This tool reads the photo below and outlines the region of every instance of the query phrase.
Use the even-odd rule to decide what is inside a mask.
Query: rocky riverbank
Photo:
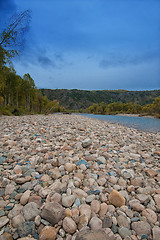
[[[113,124],[98,120],[74,115],[55,115],[44,116],[40,115],[17,117],[0,117],[0,240],[24,239],[57,240],[101,240],[138,240],[142,239],[159,240],[160,236],[160,133],[148,133],[125,127],[118,124]]]

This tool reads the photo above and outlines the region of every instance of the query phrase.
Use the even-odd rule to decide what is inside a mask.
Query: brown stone
[[[78,228],[79,230],[88,225],[88,217],[86,215],[82,215],[79,217]]]
[[[13,240],[13,238],[11,234],[7,232],[3,232],[5,233],[0,236],[0,240]]]
[[[131,185],[136,186],[143,187],[143,179],[139,177],[140,178],[131,179]]]
[[[155,151],[157,152],[153,153],[157,155],[160,156],[160,152]]]
[[[35,202],[40,208],[42,205],[42,201],[41,197],[36,195],[32,195],[31,197],[30,195],[28,202]]]
[[[158,174],[156,170],[152,169],[148,169],[146,172],[148,176],[152,178],[156,176]]]
[[[110,193],[108,198],[110,203],[114,205],[116,207],[122,207],[120,206],[125,205],[125,199],[118,191],[114,190],[112,190],[111,193]]]
[[[51,226],[45,226],[41,231],[39,235],[39,240],[55,240],[56,238],[57,233],[57,229]]]

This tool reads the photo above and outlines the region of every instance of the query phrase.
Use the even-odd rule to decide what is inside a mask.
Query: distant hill
[[[51,100],[55,100],[55,99],[59,101],[60,105],[68,109],[78,110],[82,108],[84,109],[94,104],[95,103],[99,103],[104,102],[107,104],[114,102],[118,102],[119,101],[123,103],[130,102],[136,103],[142,105],[148,104],[152,103],[155,98],[160,96],[160,90],[144,91],[138,91],[116,90],[97,90],[93,91],[83,90],[71,89],[73,90],[61,89],[54,89],[56,90],[48,89],[40,89],[40,90],[44,96],[45,95]]]

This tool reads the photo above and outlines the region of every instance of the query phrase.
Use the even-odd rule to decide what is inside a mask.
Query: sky
[[[118,89],[135,90],[151,90],[160,89],[160,0],[22,0],[0,0],[0,25],[2,29],[5,24],[7,19],[17,11],[31,10],[31,18],[30,27],[25,37],[26,40],[21,55],[13,60],[14,67],[17,73],[22,76],[26,73],[30,74],[38,88],[63,89],[104,90],[102,89],[114,90]]]

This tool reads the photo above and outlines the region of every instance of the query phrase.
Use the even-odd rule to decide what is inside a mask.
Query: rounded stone
[[[102,218],[104,218],[107,212],[108,206],[105,202],[103,203],[101,203],[100,207],[99,216]]]
[[[71,195],[67,196],[62,197],[62,204],[64,207],[68,207],[67,208],[72,206],[75,200],[75,196]]]
[[[25,222],[25,220],[22,214],[20,214],[16,216],[12,219],[11,223],[12,221],[12,226],[15,228],[17,228],[19,224],[20,224],[24,222]]]
[[[86,215],[89,221],[91,218],[91,210],[90,206],[86,204],[83,204],[79,207],[80,215]]]
[[[102,229],[102,221],[97,217],[92,217],[89,223],[89,224],[91,228],[92,229],[90,230],[97,231]]]
[[[137,234],[137,235],[141,235],[140,236],[144,234],[149,235],[150,235],[151,231],[151,227],[149,223],[145,221],[137,221],[139,222],[134,222],[131,224],[132,228]]]
[[[72,218],[68,217],[65,217],[63,221],[63,228],[65,231],[66,232],[71,234],[75,232],[77,228],[77,226],[75,222],[74,222]]]
[[[64,167],[67,172],[72,172],[75,167],[75,165],[71,163],[65,163]]]
[[[130,223],[127,218],[126,216],[120,215],[117,217],[117,222],[120,227],[122,226],[128,228],[129,230],[130,226]]]
[[[45,226],[41,231],[39,235],[39,240],[55,240],[56,238],[57,232],[56,228],[55,228],[51,226]]]
[[[142,215],[146,217],[146,219],[150,221],[151,223],[155,224],[157,221],[157,216],[155,212],[151,209],[147,208],[148,209],[144,209],[142,212]]]
[[[78,228],[79,230],[88,225],[88,217],[86,215],[82,215],[79,217]]]
[[[114,205],[116,207],[122,207],[120,206],[125,205],[125,198],[117,191],[113,189],[109,195],[108,200],[109,198],[110,203]]]
[[[97,200],[93,200],[91,203],[91,211],[97,213],[100,211],[100,206],[101,206],[99,201]]]
[[[118,232],[123,239],[127,236],[130,236],[131,235],[131,231],[127,228],[123,227],[119,227],[118,230]]]
[[[22,195],[20,199],[20,203],[23,205],[25,205],[27,203],[30,196],[31,192],[30,190],[26,190]]]

